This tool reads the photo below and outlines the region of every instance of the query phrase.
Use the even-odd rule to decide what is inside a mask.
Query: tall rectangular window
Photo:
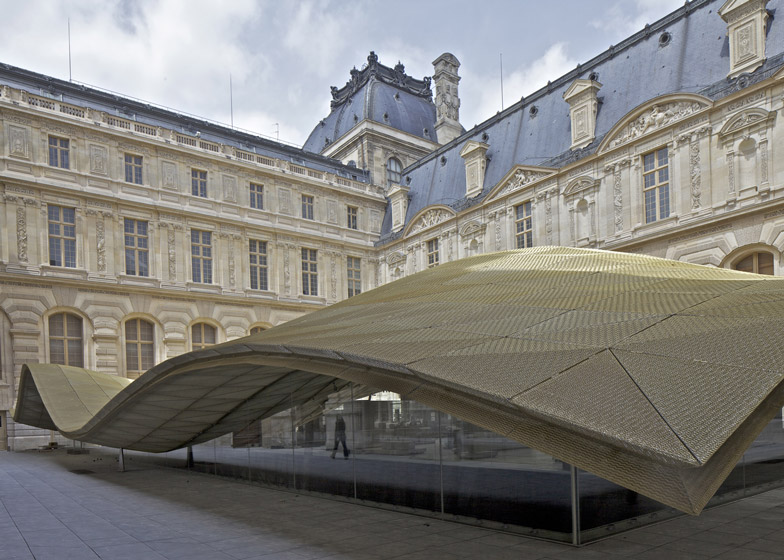
[[[211,240],[211,232],[199,230],[191,230],[192,254],[192,276],[193,282],[209,284],[212,283],[212,263]]]
[[[75,224],[75,209],[48,205],[48,230],[49,262],[50,266],[76,267],[76,247]]]
[[[360,258],[352,257],[348,256],[347,259],[347,272],[348,298],[361,293],[361,275]]]
[[[147,370],[153,367],[154,363],[154,325],[151,323],[142,319],[130,319],[125,324],[126,356],[126,366],[128,377],[135,378]]]
[[[256,209],[260,209],[260,210],[264,208],[263,201],[263,185],[252,183],[251,182],[249,187],[250,199],[250,207]]]
[[[250,281],[250,288],[256,290],[268,290],[267,248],[267,241],[249,240]]]
[[[357,219],[358,213],[357,207],[347,206],[347,228],[357,230],[358,228],[358,223]]]
[[[302,261],[302,289],[304,295],[318,296],[318,279],[317,256],[317,251],[313,249],[307,249],[303,248],[301,251]]]
[[[70,140],[54,136],[49,136],[48,140],[49,150],[49,165],[55,167],[66,169],[70,169],[69,152],[69,141]]]
[[[310,220],[314,220],[314,197],[309,195],[302,195],[301,199],[302,201],[302,218]]]
[[[666,218],[670,215],[669,193],[668,149],[666,147],[643,155],[643,190],[644,194],[646,223],[651,223]]]
[[[126,274],[146,277],[149,276],[148,233],[148,223],[144,221],[126,218],[124,220],[124,232],[125,266]]]
[[[439,264],[439,252],[438,239],[427,240],[427,251],[428,267],[432,267]]]
[[[530,201],[515,206],[515,238],[516,248],[529,248],[533,246],[532,237],[532,206]]]
[[[195,169],[192,169],[192,195],[205,198],[207,197],[207,171]]]
[[[83,367],[84,349],[82,331],[82,319],[75,315],[67,313],[58,313],[49,317],[49,346],[50,354],[49,359],[50,363],[79,367]]]
[[[124,158],[125,162],[125,182],[142,185],[142,156],[129,154],[125,154]]]

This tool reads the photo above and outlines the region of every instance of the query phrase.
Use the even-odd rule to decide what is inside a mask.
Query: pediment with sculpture
[[[538,182],[543,179],[555,174],[556,169],[545,167],[517,165],[512,168],[489,194],[487,200],[501,197],[524,188]]]
[[[735,134],[743,130],[751,128],[760,125],[768,125],[775,117],[775,112],[770,112],[761,108],[751,108],[742,111],[728,119],[719,132],[719,137],[724,138]]]
[[[428,229],[455,216],[455,212],[447,206],[432,206],[424,209],[417,214],[411,221],[404,233],[405,236],[412,234]]]
[[[600,145],[598,151],[602,152],[628,143],[690,117],[712,106],[712,101],[704,96],[693,94],[672,94],[658,97],[639,106],[631,111],[612,128]]]
[[[563,197],[568,197],[576,195],[584,191],[588,191],[592,189],[597,189],[600,181],[598,179],[588,176],[580,176],[570,181],[567,185],[563,192]]]

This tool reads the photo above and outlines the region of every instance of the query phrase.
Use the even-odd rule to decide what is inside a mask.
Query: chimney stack
[[[436,97],[435,102],[437,110],[437,119],[435,128],[438,144],[445,144],[462,134],[464,130],[459,121],[459,114],[460,100],[458,94],[458,84],[461,79],[458,75],[459,61],[452,53],[444,53],[433,62]]]

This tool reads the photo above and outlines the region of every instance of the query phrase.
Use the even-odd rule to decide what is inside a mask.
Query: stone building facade
[[[458,59],[447,52],[434,60],[435,97],[428,77],[420,81],[405,74],[404,66],[386,67],[371,53],[364,68],[352,70],[346,86],[332,89],[332,109],[299,149],[130,100],[9,67],[0,68],[0,366],[0,444],[18,448],[46,443],[51,435],[8,424],[18,372],[24,362],[59,361],[133,377],[154,363],[205,345],[241,337],[439,263],[488,252],[532,246],[559,245],[638,252],[689,262],[780,275],[784,248],[784,129],[779,124],[784,106],[784,26],[771,18],[779,0],[694,0],[470,130],[459,125]]]

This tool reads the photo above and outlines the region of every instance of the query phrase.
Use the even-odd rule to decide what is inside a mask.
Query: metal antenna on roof
[[[504,106],[504,98],[503,77],[503,64],[502,53],[499,53],[500,61],[500,70],[501,78],[500,82],[501,88],[501,109],[503,112]]]
[[[230,109],[231,125],[232,129],[234,127],[233,116],[233,94],[232,81],[232,77],[231,72],[229,76],[230,80]]]
[[[276,127],[276,141],[279,141],[279,123],[274,123]]]
[[[72,76],[71,53],[71,48],[70,25],[70,18],[67,19],[68,41],[68,49],[69,71],[69,81],[72,81]]]

